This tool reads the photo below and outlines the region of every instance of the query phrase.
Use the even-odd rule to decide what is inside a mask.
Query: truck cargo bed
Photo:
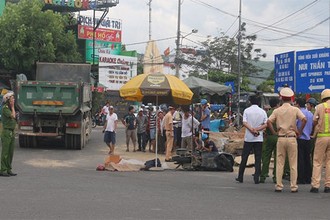
[[[41,114],[50,114],[52,113],[57,114],[60,112],[64,115],[69,114],[71,115],[78,111],[80,106],[79,95],[79,83],[69,82],[52,82],[30,81],[19,81],[17,90],[18,94],[17,104],[21,112],[26,114],[30,113],[32,114],[36,113]]]

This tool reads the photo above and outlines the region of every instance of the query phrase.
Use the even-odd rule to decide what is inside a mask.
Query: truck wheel
[[[27,148],[28,144],[27,143],[27,136],[23,135],[19,135],[19,144],[20,148]]]
[[[28,142],[30,147],[35,148],[39,147],[38,146],[37,137],[33,136],[29,136],[28,139],[29,141]]]
[[[84,135],[73,135],[74,137],[74,149],[81,150],[84,148],[84,139],[85,141]]]
[[[74,145],[72,144],[74,144],[73,141],[73,135],[69,134],[66,134],[64,138],[65,146],[67,149],[72,149]]]

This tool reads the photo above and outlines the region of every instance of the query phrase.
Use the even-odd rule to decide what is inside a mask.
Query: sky
[[[329,31],[330,1],[328,0],[242,0],[242,6],[241,10],[242,22],[246,23],[247,34],[257,34],[257,40],[255,43],[255,48],[259,48],[268,56],[262,60],[269,61],[273,60],[275,54],[291,51],[298,51],[329,47],[330,43]],[[180,23],[181,39],[182,45],[198,49],[202,49],[200,42],[205,41],[208,36],[214,37],[220,36],[222,32],[231,37],[236,37],[238,29],[239,0],[181,0],[181,10]],[[146,47],[146,43],[149,39],[149,8],[148,4],[150,0],[120,0],[118,6],[110,8],[108,17],[122,20],[122,43],[126,45],[126,50],[135,50],[140,53],[144,53]],[[178,14],[178,6],[179,0],[151,0],[151,39],[156,40],[159,50],[162,52],[169,47],[172,55],[175,53],[175,42],[177,34]],[[193,29],[197,29],[198,33],[191,33]]]

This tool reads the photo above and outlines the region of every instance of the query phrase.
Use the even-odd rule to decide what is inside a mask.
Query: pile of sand
[[[234,155],[237,156],[241,155],[243,147],[244,141],[244,135],[245,131],[246,130],[242,129],[238,132],[238,131],[227,132],[229,131],[223,132],[210,132],[210,139],[215,142],[216,146],[221,150],[223,151]]]

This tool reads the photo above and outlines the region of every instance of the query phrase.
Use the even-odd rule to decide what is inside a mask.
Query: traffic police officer
[[[317,137],[315,145],[313,161],[313,168],[312,177],[311,188],[310,192],[317,193],[320,186],[321,173],[323,161],[325,157],[326,170],[325,168],[325,182],[324,193],[330,193],[330,89],[324,89],[321,94],[321,98],[323,103],[317,105],[315,113],[313,117],[313,120]]]
[[[8,93],[4,95],[3,99],[2,118],[3,129],[1,137],[2,146],[1,157],[1,170],[0,175],[3,176],[7,177],[12,176],[16,176],[16,174],[11,171],[12,169],[12,163],[14,148],[15,138],[14,131],[16,124],[16,113],[14,107],[14,103],[15,101],[13,92],[8,92]]]
[[[294,93],[290,88],[286,87],[281,89],[280,94],[283,102],[282,106],[274,110],[267,122],[267,124],[272,133],[278,135],[276,159],[276,179],[275,192],[281,192],[283,188],[282,179],[286,155],[288,155],[289,162],[290,168],[290,184],[291,192],[298,192],[297,179],[297,142],[296,137],[301,135],[307,121],[305,116],[299,108],[295,107],[290,104],[291,99],[294,95]],[[296,119],[300,119],[302,123],[300,130],[297,129],[296,124]],[[272,124],[276,121],[277,133],[276,133]]]

